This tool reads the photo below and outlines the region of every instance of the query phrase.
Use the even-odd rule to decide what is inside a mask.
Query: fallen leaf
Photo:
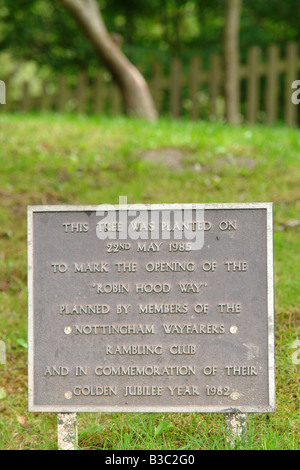
[[[24,427],[26,424],[26,418],[24,416],[20,415],[18,416],[17,417],[17,418],[19,425]]]

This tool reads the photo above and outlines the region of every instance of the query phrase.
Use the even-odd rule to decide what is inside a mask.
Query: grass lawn
[[[26,212],[27,205],[44,204],[118,204],[120,196],[127,196],[128,203],[247,202],[274,202],[275,310],[277,411],[273,414],[249,414],[247,438],[239,447],[245,449],[300,449],[300,428],[299,397],[300,367],[292,361],[293,342],[300,338],[299,276],[300,246],[300,130],[281,127],[266,128],[262,126],[233,128],[224,124],[197,122],[162,120],[152,124],[132,119],[57,115],[6,115],[2,113],[0,117],[0,293],[0,339],[5,342],[7,350],[7,364],[0,366],[0,449],[56,449],[56,415],[49,413],[27,413],[27,230]],[[218,414],[127,414],[119,413],[113,414],[81,413],[79,417],[79,447],[85,449],[226,449],[225,416]]]

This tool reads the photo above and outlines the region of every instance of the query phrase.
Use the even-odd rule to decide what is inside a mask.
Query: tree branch
[[[120,89],[123,95],[127,113],[153,120],[156,118],[157,114],[148,86],[144,78],[138,70],[127,58],[114,42],[108,32],[102,17],[98,4],[96,0],[59,0],[62,5],[71,13],[83,30],[95,48],[99,56],[109,70]]]

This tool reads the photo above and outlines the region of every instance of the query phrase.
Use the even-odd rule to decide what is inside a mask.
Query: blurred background
[[[246,1],[236,0],[166,0],[163,4],[158,0],[96,0],[84,2],[61,0],[0,0],[0,78],[7,84],[7,104],[0,111],[46,111],[53,110],[82,113],[103,113],[111,116],[129,112],[119,72],[107,61],[92,35],[93,22],[97,16],[102,19],[111,41],[140,72],[148,84],[158,115],[176,118],[184,117],[194,120],[198,119],[271,124],[278,121],[290,126],[299,125],[299,110],[291,102],[291,86],[299,71],[297,48],[300,37],[300,10],[293,0]],[[81,18],[85,14],[90,24],[83,24],[76,12],[72,11],[72,3],[82,4]],[[111,44],[105,44],[109,54],[113,55]],[[98,39],[104,45],[106,39],[99,34]],[[99,8],[99,12],[93,13],[96,4]]]

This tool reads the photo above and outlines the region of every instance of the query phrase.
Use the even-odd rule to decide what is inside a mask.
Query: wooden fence
[[[282,58],[278,45],[270,45],[264,56],[258,47],[250,48],[247,55],[247,62],[239,66],[240,96],[240,109],[241,121],[250,123],[263,122],[270,125],[279,119],[289,126],[297,126],[299,122],[299,106],[292,103],[292,82],[298,78],[300,67],[297,44],[289,43]],[[176,57],[170,63],[169,71],[164,70],[159,62],[153,61],[151,76],[146,77],[159,113],[176,118],[186,116],[193,120],[201,119],[214,120],[224,120],[224,74],[223,61],[220,55],[215,54],[210,57],[209,65],[205,70],[200,56],[193,57],[189,64],[184,64]],[[21,111],[26,112],[32,110],[42,111],[55,110],[62,112],[69,111],[80,113],[102,113],[113,115],[123,114],[123,105],[120,93],[109,77],[107,72],[101,71],[92,79],[81,71],[76,79],[61,75],[53,81],[42,80],[39,93],[32,94],[30,83],[24,81],[22,91],[17,99],[10,98],[10,83],[6,80],[7,95],[6,104],[0,111]]]

